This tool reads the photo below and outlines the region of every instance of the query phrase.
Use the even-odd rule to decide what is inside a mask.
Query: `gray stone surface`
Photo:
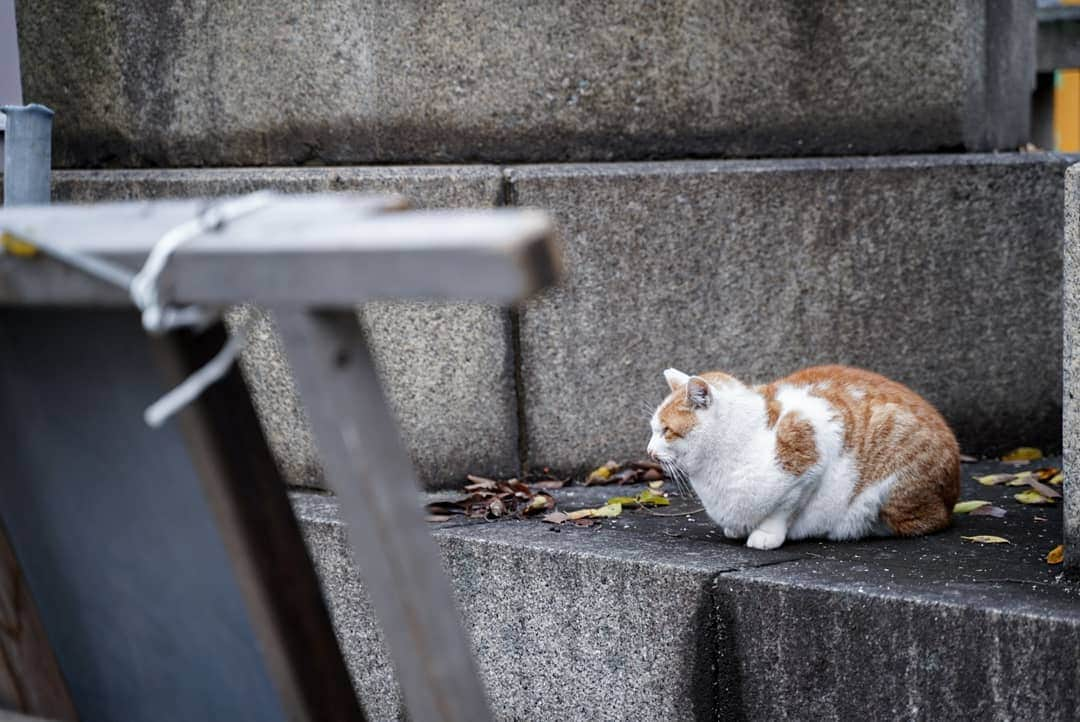
[[[1073,165],[1066,174],[1064,212],[1065,221],[1063,302],[1064,306],[1063,361],[1063,438],[1065,473],[1065,538],[1067,549],[1065,564],[1071,573],[1080,575],[1080,165]]]
[[[463,2],[444,4],[319,1],[303,4],[258,0],[206,2],[49,2],[17,3],[25,97],[57,109],[55,161],[65,167],[301,164],[305,163],[604,160],[699,156],[779,156],[1015,148],[1027,140],[1029,96],[1034,79],[1034,4],[1027,0],[817,2],[736,0],[719,5],[702,0],[641,4]]]
[[[723,368],[749,381],[770,380],[815,363],[845,363],[871,368],[912,386],[940,408],[969,452],[991,451],[1024,443],[1060,449],[1061,373],[1058,328],[1061,321],[1062,187],[1066,158],[1048,153],[870,158],[524,166],[508,171],[517,204],[548,208],[562,230],[565,283],[527,303],[520,315],[520,343],[527,464],[570,470],[643,454],[648,437],[647,413],[667,392],[660,372],[670,365],[690,372]]]
[[[992,462],[965,466],[963,499],[986,498],[1007,510],[1005,518],[957,516],[954,528],[931,537],[842,543],[803,541],[769,552],[751,550],[724,537],[703,515],[659,517],[631,511],[590,528],[552,527],[539,521],[451,522],[434,527],[497,717],[504,720],[867,719],[969,720],[1076,719],[1080,705],[1074,693],[1080,683],[1080,604],[1076,593],[1043,558],[1061,536],[1059,507],[1025,507],[1012,499],[1015,487],[982,487],[971,477],[1003,469]],[[399,712],[399,703],[363,590],[349,564],[333,498],[294,493],[294,506],[304,525],[360,696],[378,706],[372,716],[384,720]],[[573,486],[556,492],[562,510],[596,505],[609,496],[639,489]],[[961,539],[978,533],[1007,536],[1010,545],[979,545]],[[691,509],[693,501],[675,497],[667,512]]]
[[[508,313],[500,308],[471,304],[381,303],[366,304],[361,314],[394,409],[423,482],[431,486],[455,482],[468,473],[511,474],[518,469],[516,400]],[[55,201],[94,201],[110,199],[209,196],[244,193],[267,187],[292,192],[339,190],[403,193],[419,207],[482,207],[499,203],[503,180],[498,170],[487,166],[447,167],[62,171],[54,174]],[[269,441],[287,479],[293,484],[321,485],[321,472],[306,419],[272,323],[265,313],[254,309],[236,309],[229,319],[234,323],[254,314],[251,339],[241,362]]]

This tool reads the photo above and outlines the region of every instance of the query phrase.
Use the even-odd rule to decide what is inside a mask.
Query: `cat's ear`
[[[673,391],[682,386],[686,385],[690,377],[686,374],[673,368],[668,368],[663,373],[664,377],[668,384],[670,389]]]
[[[710,386],[705,380],[700,377],[690,377],[686,384],[687,402],[692,408],[699,409],[703,409],[708,407],[712,400],[712,396]]]

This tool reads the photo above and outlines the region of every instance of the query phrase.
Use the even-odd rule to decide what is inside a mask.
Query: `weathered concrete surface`
[[[62,167],[317,164],[395,162],[619,160],[697,156],[723,157],[867,154],[1016,148],[1028,139],[1028,103],[1034,80],[1034,7],[1028,0],[940,2],[737,0],[720,5],[702,0],[650,4],[512,3],[477,0],[442,5],[321,0],[301,5],[263,0],[204,2],[51,2],[17,2],[25,97],[57,110],[54,161]]]
[[[781,719],[1071,720],[1080,712],[1075,690],[1080,682],[1080,598],[1043,559],[1061,535],[1058,507],[1025,507],[1012,499],[1015,487],[981,487],[970,477],[1001,469],[990,462],[964,467],[964,499],[987,499],[1008,510],[1005,518],[957,517],[954,528],[931,537],[846,543],[807,541],[760,553],[727,539],[702,516],[658,517],[631,511],[591,528],[552,527],[539,521],[459,522],[434,527],[498,719],[536,719],[594,720]],[[363,589],[349,563],[334,498],[295,493],[294,506],[303,523],[359,693],[379,720],[396,716],[400,705]],[[607,497],[638,489],[574,487],[556,492],[561,510],[597,505]],[[978,545],[960,539],[977,533],[1007,536],[1010,545]],[[666,511],[693,508],[693,501],[677,498]]]
[[[520,314],[520,349],[527,464],[570,470],[642,454],[648,438],[647,415],[667,391],[660,372],[670,365],[690,372],[723,368],[748,381],[770,380],[815,363],[845,363],[871,368],[912,386],[940,408],[969,452],[982,452],[1029,443],[1060,449],[1061,373],[1058,329],[1061,319],[1062,179],[1067,160],[1047,153],[869,158],[528,166],[509,169],[515,203],[549,209],[561,229],[566,276],[563,284],[528,303]]]
[[[1063,301],[1064,306],[1063,341],[1063,441],[1066,478],[1065,487],[1065,517],[1066,565],[1071,574],[1080,574],[1080,165],[1073,165],[1066,174],[1064,212],[1065,223]]]
[[[390,399],[423,482],[433,485],[455,482],[469,472],[507,474],[517,471],[517,417],[509,317],[504,309],[470,304],[413,303],[370,303],[360,312]],[[481,166],[474,167],[65,171],[54,173],[54,199],[58,201],[93,201],[110,199],[215,196],[272,188],[290,192],[340,190],[402,193],[420,207],[483,207],[499,202],[503,179],[496,168]],[[229,317],[234,323],[254,315],[249,344],[242,357],[242,365],[271,446],[287,479],[294,484],[321,485],[320,467],[307,422],[276,332],[266,314],[254,309],[238,309]]]

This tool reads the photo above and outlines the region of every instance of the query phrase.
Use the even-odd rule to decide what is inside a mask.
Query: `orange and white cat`
[[[934,407],[911,389],[877,374],[844,366],[824,366],[805,369],[767,385],[749,386],[720,371],[691,376],[671,368],[663,372],[671,392],[652,416],[649,455],[663,464],[671,476],[690,483],[708,514],[730,538],[747,537],[747,546],[759,549],[776,549],[787,539],[814,537],[842,540],[885,535],[909,536],[929,533],[948,526],[959,491],[960,472],[959,449],[951,429]]]

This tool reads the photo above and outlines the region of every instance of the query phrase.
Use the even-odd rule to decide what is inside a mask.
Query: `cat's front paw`
[[[761,550],[769,550],[777,548],[783,544],[785,537],[783,534],[757,529],[751,533],[747,540],[746,545],[748,547]]]
[[[739,529],[734,527],[730,527],[724,526],[722,529],[723,533],[726,538],[733,539],[739,538],[746,535],[740,533]]]

